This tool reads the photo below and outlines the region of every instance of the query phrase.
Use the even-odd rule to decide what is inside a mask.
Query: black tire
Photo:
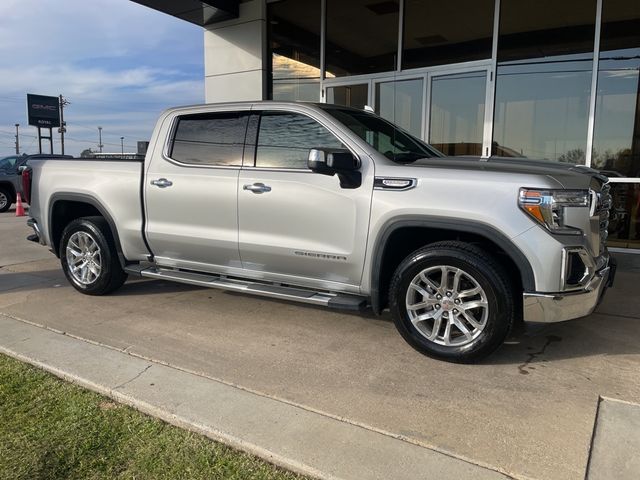
[[[91,295],[105,295],[122,286],[126,280],[127,276],[120,264],[111,231],[108,224],[103,217],[83,217],[70,222],[64,230],[61,238],[59,251],[62,268],[69,282],[75,289],[84,294]],[[78,232],[85,232],[95,241],[100,249],[100,257],[101,271],[95,280],[88,284],[81,283],[70,270],[66,253],[70,238]]]
[[[3,187],[0,187],[0,198],[4,199],[0,202],[0,214],[9,210],[13,202],[13,197],[12,192],[7,189]],[[4,200],[5,198],[6,200],[5,202]]]
[[[501,345],[509,333],[514,321],[514,293],[511,289],[507,274],[498,262],[485,251],[473,245],[456,241],[447,241],[431,244],[412,253],[398,266],[392,279],[389,294],[390,308],[396,328],[405,340],[416,350],[428,356],[456,363],[471,363],[489,355]],[[449,338],[452,332],[457,334],[455,341],[468,343],[460,345],[444,345],[428,339],[426,335],[432,336],[435,328],[435,321],[425,315],[428,319],[423,334],[412,322],[407,307],[407,293],[413,281],[422,272],[434,272],[438,276],[437,269],[425,270],[437,266],[449,266],[454,269],[460,269],[466,274],[463,278],[475,288],[478,284],[483,291],[489,309],[485,312],[481,310],[483,316],[486,320],[482,329],[475,327],[465,319],[463,326],[472,331],[471,340],[464,336],[461,329],[454,325],[449,328]],[[453,323],[454,313],[457,322],[462,318],[449,298],[442,298],[447,304],[426,307],[422,312],[432,315],[432,309],[442,312],[446,309],[452,309],[443,314],[442,322]],[[438,342],[444,342],[446,323],[442,323],[434,335]],[[436,290],[429,290],[429,301],[435,301]],[[461,294],[455,301],[465,303]]]

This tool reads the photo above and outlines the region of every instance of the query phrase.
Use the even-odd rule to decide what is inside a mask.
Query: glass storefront
[[[268,39],[268,47],[271,60],[269,73],[271,80],[268,84],[268,97],[277,100],[285,100],[292,99],[308,101],[318,101],[320,97],[320,89],[321,65],[320,61],[321,37],[321,0],[283,0],[279,2],[269,4]]]
[[[433,77],[431,83],[430,126],[428,141],[446,155],[471,155],[480,156],[482,152],[483,131],[485,111],[486,71],[462,74],[438,76]]]
[[[595,34],[596,0],[583,0],[578,3],[572,1],[542,0],[535,2],[523,2],[519,0],[501,0],[497,56],[496,85],[492,149],[494,154],[538,158],[582,164],[586,163],[587,135]]]
[[[640,4],[624,0],[606,0],[603,4],[601,40],[599,62],[592,163],[594,167],[606,171],[607,175],[618,177],[640,177]]]
[[[422,136],[423,97],[424,81],[421,79],[413,79],[397,81],[389,81],[381,82],[376,84],[375,110],[378,114],[403,128],[418,137]]]
[[[355,84],[351,85],[327,87],[327,103],[342,105],[360,109],[364,109],[368,102],[368,84]]]
[[[327,72],[338,77],[383,72],[395,69],[397,64],[398,36],[400,0],[387,0],[379,2],[372,2],[368,0],[326,0],[326,30],[325,55]]]
[[[539,158],[593,166],[611,177],[615,201],[609,242],[611,246],[640,248],[640,1],[618,0],[541,0],[533,3],[516,0],[392,0],[344,2],[340,0],[267,0],[269,53],[271,57],[268,87],[269,99],[319,101],[370,109],[430,143],[448,155],[498,156]]]
[[[495,0],[457,0],[439,1],[405,0],[404,7],[405,16],[404,21],[402,63],[402,68],[407,69],[450,64],[491,58],[494,8]]]

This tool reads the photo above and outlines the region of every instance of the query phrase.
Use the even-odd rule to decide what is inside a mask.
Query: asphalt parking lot
[[[614,287],[596,313],[585,319],[554,325],[531,327],[480,365],[453,365],[421,356],[404,343],[387,317],[348,314],[306,306],[158,281],[131,280],[115,294],[104,297],[82,296],[66,283],[57,259],[44,247],[23,240],[30,233],[23,218],[15,218],[12,212],[0,214],[0,312],[217,379],[391,434],[523,477],[547,479],[583,479],[599,395],[640,403],[640,261],[623,262]]]

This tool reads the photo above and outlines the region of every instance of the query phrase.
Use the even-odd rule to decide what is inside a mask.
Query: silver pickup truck
[[[254,102],[174,108],[161,114],[144,161],[35,159],[23,174],[25,192],[31,205],[29,224],[35,231],[31,239],[49,247],[58,256],[69,282],[82,294],[104,295],[122,286],[128,274],[237,291],[341,309],[371,309],[378,314],[388,308],[400,334],[414,348],[427,355],[455,362],[474,362],[498,348],[517,321],[556,322],[589,315],[613,280],[615,266],[605,246],[610,198],[607,178],[585,167],[550,162],[499,158],[448,157],[373,113],[333,105],[274,102]]]

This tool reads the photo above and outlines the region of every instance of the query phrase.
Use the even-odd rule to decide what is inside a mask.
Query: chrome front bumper
[[[607,288],[612,285],[615,274],[616,264],[612,258],[604,267],[597,272],[583,290],[557,293],[523,293],[523,299],[524,321],[549,323],[570,320],[586,316],[592,313],[602,298]]]

